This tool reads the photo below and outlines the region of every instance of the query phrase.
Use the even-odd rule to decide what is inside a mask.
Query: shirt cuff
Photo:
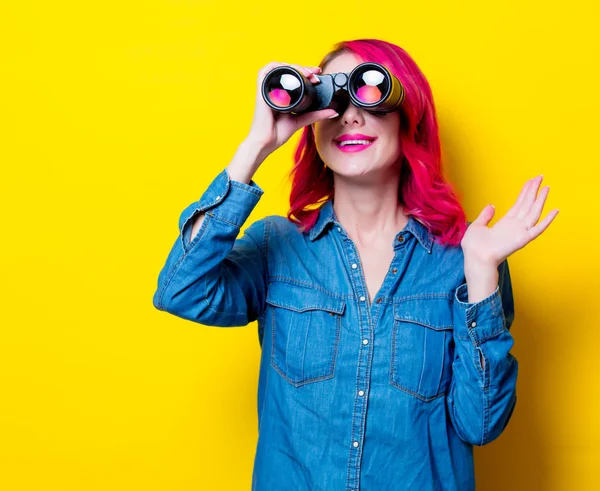
[[[455,333],[460,338],[466,339],[470,338],[475,346],[482,344],[486,340],[494,337],[506,330],[499,285],[492,294],[478,302],[472,303],[468,303],[468,294],[467,283],[464,283],[456,289],[454,298],[453,311]]]
[[[190,220],[198,213],[212,210],[208,214],[214,218],[231,224],[237,228],[241,228],[265,191],[252,180],[248,184],[238,181],[231,180],[226,169],[223,169],[210,184],[199,200],[186,207],[180,216],[179,223],[180,235],[182,242],[183,250],[187,252],[191,239],[191,231],[194,220]]]

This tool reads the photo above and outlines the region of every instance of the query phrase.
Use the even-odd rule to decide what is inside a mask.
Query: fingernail
[[[328,119],[332,119],[338,117],[339,115],[337,112],[336,113],[328,118]]]

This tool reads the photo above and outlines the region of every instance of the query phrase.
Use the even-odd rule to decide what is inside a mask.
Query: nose
[[[354,124],[362,125],[364,122],[364,117],[363,110],[351,103],[349,103],[344,111],[341,116],[342,125],[346,126]]]

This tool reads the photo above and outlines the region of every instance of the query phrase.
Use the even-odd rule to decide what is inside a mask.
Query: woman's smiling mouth
[[[335,146],[341,151],[347,153],[355,152],[359,152],[364,150],[372,146],[376,138],[371,137],[365,138],[347,138],[351,135],[344,135],[343,139],[334,140]]]

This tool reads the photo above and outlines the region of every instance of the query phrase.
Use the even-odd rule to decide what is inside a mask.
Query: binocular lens
[[[366,104],[373,104],[382,100],[389,93],[389,80],[382,72],[378,70],[369,69],[353,77],[353,90],[356,97],[362,102]]]
[[[299,100],[302,95],[302,82],[295,74],[289,73],[281,72],[269,77],[269,78],[265,86],[265,92],[270,101],[277,106],[283,108],[293,105]]]

